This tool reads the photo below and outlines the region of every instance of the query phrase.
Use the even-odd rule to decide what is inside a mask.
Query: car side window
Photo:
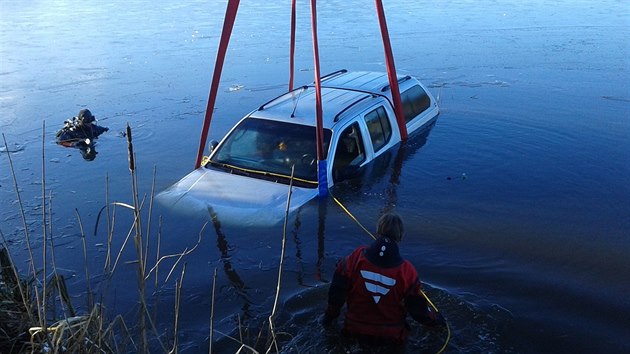
[[[427,94],[421,86],[415,85],[410,88],[402,93],[401,97],[405,119],[406,123],[410,122],[411,120],[430,107],[430,99]]]
[[[356,122],[345,129],[340,135],[334,156],[333,167],[333,177],[335,181],[343,180],[343,179],[351,177],[358,169],[366,157],[364,149],[363,141],[358,123]]]
[[[392,134],[391,126],[385,109],[381,106],[365,115],[365,121],[369,131],[375,153],[389,142]]]

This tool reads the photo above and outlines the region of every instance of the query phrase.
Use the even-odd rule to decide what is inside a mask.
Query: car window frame
[[[372,144],[372,150],[376,156],[381,151],[388,146],[391,141],[394,134],[393,130],[394,128],[393,123],[391,117],[388,113],[385,105],[379,104],[372,107],[362,114],[362,118],[365,125],[366,130]],[[380,132],[384,138],[382,143],[378,147],[376,146],[372,132],[370,129],[370,124],[368,124],[368,116],[373,113],[376,113],[378,116],[378,121],[381,128]],[[387,122],[387,129],[388,131],[386,135],[383,128],[383,121]],[[382,111],[382,116],[379,111]]]
[[[346,122],[340,127],[334,127],[332,141],[330,145],[330,149],[328,153],[329,159],[328,178],[335,183],[341,182],[338,178],[336,178],[335,173],[338,149],[340,148],[342,135],[348,128],[355,124],[357,125],[360,136],[361,149],[363,150],[363,159],[354,165],[357,169],[361,169],[368,163],[373,160],[374,152],[373,154],[372,144],[368,144],[366,141],[366,135],[369,135],[364,121],[362,118],[363,115],[358,115]]]
[[[406,125],[408,126],[412,124],[417,118],[421,116],[431,108],[431,98],[425,87],[418,83],[417,82],[412,85],[401,92],[401,101],[403,108],[403,113]],[[415,101],[410,99],[411,93],[413,89],[417,89],[422,93],[418,97],[422,100],[417,100]],[[408,115],[407,108],[410,104],[415,115]],[[416,104],[420,106],[422,110],[416,111],[414,107]]]

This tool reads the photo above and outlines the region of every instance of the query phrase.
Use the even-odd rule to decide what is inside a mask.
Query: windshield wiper
[[[218,167],[218,168],[227,172],[234,173],[235,169],[238,169],[238,167],[224,163],[211,160],[209,160],[208,163],[214,167]]]
[[[252,172],[256,172],[258,171],[254,171],[237,166],[225,163],[212,160],[210,160],[207,162],[213,166],[213,167],[217,167],[225,171],[235,174],[246,176],[250,176]]]
[[[249,169],[217,161],[209,160],[208,163],[214,167],[217,167],[222,170],[229,172],[233,174],[241,175],[254,178],[258,178],[288,184],[291,179],[291,176],[280,173],[271,172],[262,170]],[[312,187],[313,185],[317,185],[317,182],[297,178],[293,180],[299,185],[303,185],[307,187]]]

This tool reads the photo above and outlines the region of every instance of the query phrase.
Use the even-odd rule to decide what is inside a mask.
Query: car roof
[[[380,96],[391,97],[387,73],[369,72],[349,72],[344,69],[321,77],[321,85],[323,124],[324,128],[331,128],[338,122],[342,121],[345,114],[361,109]],[[257,110],[251,113],[250,116],[259,118],[289,122],[307,125],[315,125],[316,109],[316,97],[315,88],[312,84],[300,87],[282,95],[264,104]],[[399,76],[399,82],[411,78],[407,76]]]

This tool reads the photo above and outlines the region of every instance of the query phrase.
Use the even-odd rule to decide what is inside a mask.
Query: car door
[[[371,151],[366,150],[365,137],[365,131],[361,120],[355,119],[343,127],[337,139],[334,148],[332,164],[332,179],[334,183],[357,176],[360,172],[362,166],[368,161],[371,156]]]

